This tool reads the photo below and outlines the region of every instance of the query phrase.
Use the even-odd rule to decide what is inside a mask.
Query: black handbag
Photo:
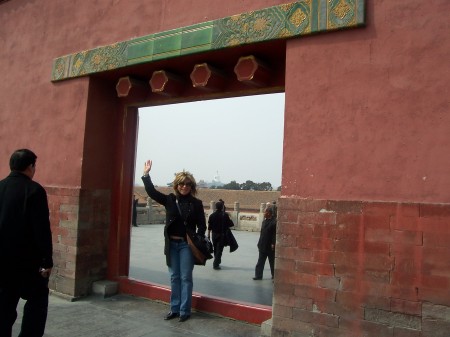
[[[210,240],[206,237],[199,234],[188,231],[187,234],[187,240],[192,252],[194,256],[194,261],[196,265],[205,265],[207,260],[212,259],[213,246]]]
[[[198,233],[191,231],[186,227],[187,237],[187,242],[190,247],[194,257],[194,265],[205,265],[206,261],[213,258],[212,254],[213,252],[213,246],[211,242],[207,237],[203,236]],[[182,214],[177,198],[176,202],[181,218]],[[185,226],[187,221],[184,220]]]

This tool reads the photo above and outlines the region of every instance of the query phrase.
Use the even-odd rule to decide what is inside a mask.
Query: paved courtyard
[[[146,337],[151,336],[162,337],[177,336],[198,337],[202,336],[227,337],[253,337],[260,336],[261,330],[260,326],[194,311],[190,320],[181,324],[176,320],[164,322],[163,318],[168,310],[168,304],[121,294],[108,298],[97,296],[90,296],[74,302],[52,295],[50,297],[49,311],[45,337]],[[254,232],[232,231],[239,244],[239,249],[231,254],[226,247],[222,260],[222,270],[213,270],[211,260],[204,266],[196,266],[194,272],[194,291],[206,295],[244,302],[271,306],[273,287],[269,266],[267,262],[262,282],[252,280],[258,252],[256,245],[260,233]],[[143,225],[132,228],[130,267],[130,277],[169,286],[169,277],[163,252],[163,225]],[[24,301],[20,300],[18,308],[19,316],[13,328],[13,337],[19,334]]]
[[[194,292],[227,299],[271,306],[272,302],[273,285],[268,260],[266,263],[263,281],[256,281],[252,280],[258,256],[257,243],[259,236],[259,232],[233,231],[239,245],[239,249],[231,254],[226,246],[222,258],[221,270],[213,270],[212,265],[212,260],[207,261],[206,266],[194,266]],[[169,276],[163,252],[164,241],[163,234],[163,225],[142,225],[132,228],[130,266],[130,277],[137,279],[169,286]]]
[[[162,320],[168,309],[168,305],[145,299],[127,295],[117,295],[106,299],[96,296],[92,296],[73,302],[51,295],[50,298],[48,318],[44,337],[174,337],[255,337],[260,336],[260,326],[241,322],[200,312],[193,312],[191,319],[181,324],[178,320],[166,321]],[[19,316],[13,328],[12,336],[16,337],[19,333],[24,301],[20,300],[18,308]]]

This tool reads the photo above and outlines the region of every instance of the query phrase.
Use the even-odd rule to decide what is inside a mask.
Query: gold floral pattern
[[[290,18],[289,21],[294,25],[297,27],[299,27],[306,19],[307,18],[305,13],[300,9],[297,9],[294,13]]]
[[[347,26],[353,26],[355,23],[355,13],[357,10],[358,0],[328,0],[328,7],[327,12],[329,13],[328,22],[328,28],[341,28]]]

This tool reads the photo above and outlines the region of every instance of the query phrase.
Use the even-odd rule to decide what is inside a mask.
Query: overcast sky
[[[190,171],[197,181],[203,180],[210,183],[217,174],[223,184],[234,180],[239,183],[250,180],[256,183],[270,182],[275,190],[281,183],[281,173],[284,115],[284,93],[280,94],[260,95],[226,99],[203,101],[144,108],[139,110],[139,124],[135,179],[136,185],[142,185],[141,179],[143,164],[148,158],[153,161],[151,176],[154,183],[161,186],[173,181],[174,173],[184,170]]]

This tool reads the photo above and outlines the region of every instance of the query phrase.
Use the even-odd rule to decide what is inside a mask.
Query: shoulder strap
[[[181,209],[179,205],[178,198],[176,198],[176,204],[180,215],[182,218],[182,214]]]
[[[183,221],[184,225],[187,226],[187,218],[183,218],[183,216],[179,203],[178,198],[176,198],[176,203],[180,216]]]

